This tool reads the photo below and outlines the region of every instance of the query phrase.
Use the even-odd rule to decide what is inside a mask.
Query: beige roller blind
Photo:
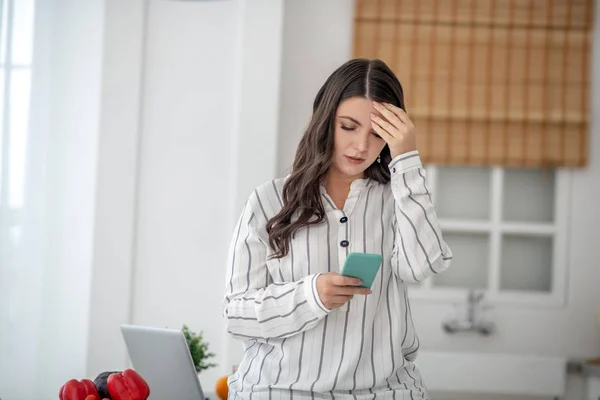
[[[594,0],[357,0],[354,31],[354,57],[380,58],[394,70],[404,87],[407,110],[419,131],[419,146],[424,162],[438,164],[580,167],[586,165],[588,156],[590,63]]]

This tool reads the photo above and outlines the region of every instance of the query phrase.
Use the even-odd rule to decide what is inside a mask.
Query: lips
[[[356,165],[363,163],[365,160],[361,158],[357,158],[348,156],[345,156],[346,160],[350,163]]]

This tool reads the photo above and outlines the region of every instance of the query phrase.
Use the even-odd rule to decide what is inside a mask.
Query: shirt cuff
[[[306,276],[306,281],[304,285],[305,297],[309,305],[314,313],[320,317],[327,315],[331,310],[325,307],[320,298],[317,291],[316,282],[319,275],[321,275],[320,273]]]
[[[392,176],[405,173],[411,170],[417,169],[422,166],[422,163],[417,149],[397,156],[388,165],[390,172]]]

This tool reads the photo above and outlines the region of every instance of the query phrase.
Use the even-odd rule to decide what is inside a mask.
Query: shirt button
[[[393,171],[394,174],[396,172],[396,168],[394,166]]]
[[[349,242],[346,240],[344,240],[340,242],[340,245],[343,247],[347,247],[349,246]]]
[[[340,219],[340,223],[346,223],[348,220],[349,219],[345,216]]]

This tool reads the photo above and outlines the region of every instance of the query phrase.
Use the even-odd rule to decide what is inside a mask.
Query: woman
[[[237,372],[228,379],[231,399],[346,398],[427,398],[425,384],[414,362],[419,346],[412,320],[405,282],[421,281],[448,268],[452,258],[451,251],[443,239],[416,146],[415,128],[406,113],[401,85],[391,70],[380,60],[355,59],[345,63],[329,77],[316,96],[311,120],[300,142],[291,173],[288,177],[263,184],[251,194],[240,218],[231,243],[223,313],[229,334],[244,341],[245,353]],[[371,290],[360,287],[357,279],[338,275],[349,252],[380,253],[384,258]]]

